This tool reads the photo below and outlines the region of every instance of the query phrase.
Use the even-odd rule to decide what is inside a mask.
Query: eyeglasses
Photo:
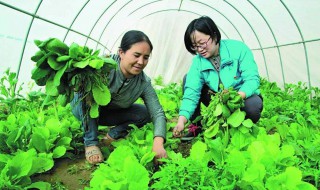
[[[210,36],[207,41],[198,45],[191,47],[192,50],[197,51],[199,48],[204,49],[207,47],[208,43],[211,38]]]

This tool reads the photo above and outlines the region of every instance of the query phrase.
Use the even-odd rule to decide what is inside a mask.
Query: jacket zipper
[[[229,61],[225,63],[222,65],[222,63],[218,72],[217,70],[219,81],[218,88],[218,92],[221,90],[220,87],[221,80],[220,75],[220,73],[223,68],[233,62],[231,61]]]
[[[123,82],[119,89],[118,88],[117,95],[118,95],[120,91],[123,87],[126,81],[127,81],[127,77]]]

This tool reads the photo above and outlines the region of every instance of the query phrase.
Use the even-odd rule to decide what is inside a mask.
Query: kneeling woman
[[[164,111],[160,104],[156,93],[151,84],[151,80],[143,71],[147,64],[153,48],[152,44],[147,35],[140,31],[133,30],[127,32],[123,37],[117,55],[110,56],[118,63],[118,68],[111,71],[108,77],[108,84],[111,94],[111,102],[106,106],[100,107],[99,115],[99,119],[85,118],[82,110],[83,102],[77,103],[81,98],[81,94],[76,94],[74,99],[71,103],[73,113],[82,123],[82,127],[84,130],[84,139],[86,158],[89,163],[95,164],[103,161],[104,159],[98,145],[98,125],[113,126],[109,131],[104,138],[108,141],[112,141],[126,136],[131,128],[129,125],[133,124],[139,127],[143,126],[147,123],[152,121],[154,125],[154,137],[153,150],[156,154],[156,158],[168,157],[164,148],[164,143],[166,136],[166,121]],[[145,104],[135,104],[136,100],[141,97]]]
[[[200,115],[200,102],[204,103],[206,106],[210,103],[210,94],[223,90],[219,89],[220,83],[226,88],[233,87],[244,100],[245,106],[241,109],[246,112],[246,117],[251,119],[255,124],[260,119],[263,103],[259,88],[260,86],[260,79],[257,66],[251,51],[243,42],[229,39],[225,40],[221,40],[221,35],[218,28],[212,19],[206,16],[203,16],[192,21],[187,27],[184,38],[185,46],[188,51],[195,56],[192,60],[192,64],[187,74],[183,84],[183,98],[179,113],[179,118],[177,124],[173,130],[173,135],[177,137],[182,135],[180,133],[183,129],[188,120],[193,121],[196,117]],[[182,136],[181,140],[190,140],[201,132],[201,128],[193,127],[196,125],[190,125],[188,134]]]

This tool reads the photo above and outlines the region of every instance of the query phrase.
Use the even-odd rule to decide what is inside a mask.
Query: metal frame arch
[[[240,16],[241,14],[241,16],[247,23],[251,29],[255,36],[261,50],[263,56],[266,72],[268,81],[269,79],[269,75],[266,61],[265,54],[262,48],[262,46],[257,34],[254,29],[250,23],[242,13],[234,6],[226,0],[223,1],[225,2],[230,6],[236,11],[237,11]]]
[[[152,12],[151,13],[144,16],[139,19],[144,18],[159,12],[170,11],[174,10],[175,11],[177,10],[178,12],[181,11],[189,12],[193,14],[195,14],[199,16],[200,16],[202,15],[195,12],[187,10],[182,10],[181,7],[183,0],[181,0],[180,4],[178,9],[169,9],[163,10]],[[229,21],[229,22],[235,29],[239,35],[242,40],[243,40],[243,39],[241,35],[239,32],[230,20],[221,13],[221,12],[210,6],[207,7],[209,7],[217,12],[221,15],[227,20]],[[129,16],[140,9],[141,8],[147,5],[154,3],[158,1],[162,1],[163,0],[159,0],[155,1],[151,3],[146,4],[143,6],[142,6],[135,10],[130,13]],[[206,4],[201,2],[195,1],[194,2],[200,3],[204,5],[208,5]],[[223,32],[226,37],[229,38],[228,35],[224,32]],[[222,30],[223,31],[220,27],[219,30]]]
[[[174,9],[168,9],[164,10],[161,10],[153,12],[140,18],[140,20],[141,20],[147,17],[158,13],[170,11],[185,12],[186,12],[200,16],[201,16],[201,15],[195,12],[189,11],[190,10]],[[113,45],[112,44],[112,49],[113,49],[116,43],[116,41],[118,41],[120,37],[120,36],[125,32],[121,33],[121,35],[119,35],[117,39]],[[219,29],[221,32],[222,33],[228,38],[229,38],[227,34],[225,33],[223,29],[219,28]]]
[[[280,61],[281,73],[282,73],[283,85],[285,85],[286,81],[285,83],[284,71],[282,61],[282,57],[279,47],[279,45],[273,30],[272,29],[265,17],[255,5],[249,0],[248,1],[252,6],[260,15],[267,25],[275,41],[276,46],[275,46],[277,49]]]
[[[234,28],[242,40],[243,41],[244,41],[242,36],[241,34],[232,22],[222,13],[216,9],[209,5],[205,3],[194,0],[189,0],[200,4],[201,4],[208,7],[213,10],[215,11],[225,18]],[[153,12],[147,15],[140,18],[140,19],[145,17],[148,16],[152,15],[156,13],[171,10],[169,11],[175,10],[182,11],[181,8],[181,6],[183,2],[183,0],[181,0],[180,4],[178,9],[169,9]],[[142,6],[141,6],[134,10],[130,13],[128,14],[130,15],[137,11],[143,7],[160,1],[164,1],[162,0],[157,0],[152,2],[151,2]],[[100,42],[100,40],[102,35],[106,29],[108,24],[110,23],[112,19],[111,19],[106,26],[103,31],[99,39]],[[195,14],[200,15],[200,14],[192,12],[193,11],[187,11],[185,12],[190,12]],[[229,38],[228,35],[227,36],[225,32],[223,32],[227,37],[228,38]],[[114,46],[113,44],[112,49]]]
[[[10,8],[18,11],[25,14],[33,17],[33,21],[35,17],[36,18],[38,19],[46,22],[59,27],[76,33],[80,35],[88,38],[96,42],[102,46],[106,48],[105,46],[98,41],[92,38],[91,37],[80,32],[67,27],[63,25],[59,24],[47,19],[43,18],[39,16],[34,13],[31,13],[18,8],[12,6],[8,4],[4,3],[0,1],[0,4],[6,6]],[[44,0],[40,0],[41,2]]]
[[[28,15],[32,17],[32,19],[29,25],[27,33],[23,44],[23,48],[21,52],[20,59],[17,70],[17,74],[16,78],[19,79],[20,71],[21,66],[26,45],[29,35],[30,32],[35,18],[46,22],[65,29],[69,31],[72,31],[82,36],[84,36],[96,42],[102,46],[106,48],[105,46],[98,41],[92,38],[91,37],[74,30],[69,27],[69,28],[60,24],[56,23],[52,21],[41,17],[37,15],[37,13],[40,8],[43,1],[44,0],[40,0],[35,12],[33,13],[28,12],[24,10],[13,6],[8,4],[1,1],[0,0],[0,4],[22,13]]]
[[[296,26],[302,40],[302,42],[304,49],[306,61],[307,72],[308,76],[309,89],[311,89],[312,88],[310,75],[310,71],[308,58],[308,54],[307,49],[303,35],[299,26],[296,20],[292,14],[291,12],[283,1],[284,0],[280,0],[280,1],[287,11],[294,22]]]
[[[238,29],[235,26],[231,20],[227,19],[229,18],[224,15],[224,14],[213,7],[205,3],[197,1],[198,0],[189,0],[189,1],[198,3],[208,7],[213,10],[215,11],[225,18],[234,28],[240,37],[242,41],[244,41],[242,36]],[[182,5],[182,2],[181,3]]]
[[[118,12],[119,14],[120,10],[131,2],[133,1],[131,0],[128,2],[122,7],[118,10],[116,14],[114,14],[105,26],[102,31],[100,37],[99,35],[98,41],[100,42],[102,36],[104,32],[109,24],[117,14]],[[112,7],[110,6],[114,4],[113,3],[109,6],[110,7]],[[98,43],[96,46],[96,50],[98,45]],[[101,16],[99,19],[100,21]]]
[[[80,27],[77,31],[72,29],[75,23],[79,20],[82,13],[84,13],[85,8],[87,8],[95,1],[86,0],[78,6],[79,8],[72,14],[73,20],[69,20],[73,23],[62,25],[58,23],[61,21],[54,22],[51,20],[45,18],[37,15],[42,9],[45,1],[41,0],[32,6],[33,9],[26,9],[22,7],[15,7],[7,3],[0,1],[0,5],[7,7],[22,13],[26,16],[29,21],[25,26],[26,31],[22,33],[21,37],[25,36],[25,39],[22,39],[23,44],[20,45],[22,51],[17,55],[19,56],[16,64],[17,78],[22,77],[21,73],[23,70],[20,66],[24,67],[23,63],[26,59],[25,54],[27,50],[26,46],[30,37],[30,33],[33,31],[38,19],[54,26],[58,26],[58,28],[67,30],[61,35],[64,35],[63,42],[71,35],[70,31],[86,38],[85,44],[87,44],[89,40],[101,47],[106,51],[110,47],[114,48],[114,44],[110,44],[107,48],[105,43],[101,43],[100,41],[113,24],[118,21],[119,17],[123,18],[130,16],[143,7],[160,4],[163,10],[157,10],[157,6],[155,8],[153,12],[146,11],[148,15],[135,14],[138,21],[155,14],[167,11],[177,11],[188,12],[192,14],[199,15],[201,14],[195,12],[190,8],[186,7],[185,10],[181,10],[182,5],[192,2],[201,6],[206,6],[208,9],[208,13],[212,9],[219,13],[232,24],[232,25],[238,33],[241,38],[243,39],[236,26],[228,18],[232,20],[231,17],[224,15],[223,9],[215,9],[215,4],[211,3],[210,7],[210,1],[192,0],[182,0],[175,2],[173,9],[166,9],[165,0],[152,0],[146,1],[144,5],[135,0],[118,1],[114,0],[108,2],[107,6],[102,4],[100,11],[104,11],[98,19],[98,15],[94,16],[97,18],[92,20],[91,24],[93,24],[90,33],[86,32],[86,34],[82,33]],[[290,77],[288,71],[284,71],[287,65],[284,64],[285,56],[283,52],[281,54],[281,47],[293,45],[299,45],[299,49],[303,44],[304,54],[301,50],[301,60],[304,60],[303,55],[305,56],[306,66],[302,65],[302,69],[306,67],[308,76],[307,77],[309,88],[311,87],[313,82],[312,75],[310,75],[312,63],[311,63],[310,55],[311,51],[308,52],[308,42],[320,41],[320,39],[316,37],[310,40],[306,40],[307,36],[303,32],[303,28],[298,18],[299,15],[291,9],[290,4],[284,0],[281,0],[282,5],[286,10],[280,11],[283,13],[287,12],[291,18],[295,26],[291,24],[292,27],[297,29],[300,36],[292,40],[288,43],[280,44],[280,37],[276,32],[275,28],[271,28],[273,20],[268,19],[267,14],[263,12],[264,10],[262,6],[261,8],[252,0],[247,0],[261,17],[267,25],[268,30],[271,31],[272,36],[270,36],[270,41],[273,37],[276,45],[269,47],[262,47],[262,43],[261,38],[258,38],[259,33],[254,31],[254,28],[247,16],[239,9],[242,6],[237,6],[230,0],[224,0],[221,2],[225,2],[241,15],[242,18],[246,21],[256,37],[261,48],[256,48],[252,50],[261,50],[265,64],[266,72],[269,81],[269,69],[267,63],[267,53],[266,49],[271,49],[278,51],[278,53],[281,69],[283,82],[286,86],[286,81],[289,77],[285,78],[285,73]],[[107,15],[112,20],[106,19],[109,23],[102,22],[102,17]],[[91,36],[94,29],[98,29],[96,37],[92,38]],[[133,6],[135,10],[132,9],[128,10],[130,4],[130,8],[134,3],[139,5],[137,6]],[[220,29],[225,35],[229,38],[224,31]],[[109,13],[115,11],[113,16]],[[100,28],[97,27],[98,21]],[[120,36],[118,36],[117,41],[119,40]],[[278,54],[274,52],[274,56]],[[124,7],[121,5],[128,5]],[[218,10],[222,11],[222,13],[218,11]],[[119,33],[121,36],[121,31]],[[99,33],[101,34],[99,38]],[[279,72],[279,77],[281,77]],[[96,21],[96,23],[92,23]],[[115,6],[120,5],[122,6]]]
[[[163,0],[155,0],[155,1],[147,3],[141,6],[134,10],[130,13],[127,15],[130,16],[131,15],[138,10],[144,7],[149,5],[160,1],[165,1]]]
[[[68,36],[70,30],[76,20],[80,14],[90,1],[91,0],[87,0],[87,1],[78,12],[77,14],[68,28],[68,29],[64,37],[63,42],[65,41],[67,36]]]
[[[32,26],[34,21],[35,16],[39,9],[43,0],[40,0],[40,1],[36,8],[34,13],[32,14],[30,14],[30,13],[17,8],[5,3],[1,2],[1,4],[6,6],[10,8],[23,13],[28,15],[32,17],[26,34],[25,37],[23,44],[22,50],[20,56],[19,63],[18,65],[16,78],[17,80],[19,79],[20,71],[21,66],[25,50],[25,49],[27,42],[28,37]],[[14,87],[14,91],[16,90],[17,84],[15,84]]]
[[[90,36],[93,30],[96,26],[98,22],[107,11],[116,1],[117,0],[114,0],[102,13],[96,21],[94,25],[92,27],[88,35],[89,36]],[[99,43],[101,45],[106,49],[108,48],[99,42],[101,41],[95,41],[98,42],[96,47],[97,47]],[[86,46],[87,43],[89,38],[88,37],[85,43]]]
[[[29,34],[34,21],[34,17],[32,15],[32,18],[28,28],[28,31],[27,31],[23,45],[23,50],[22,48],[21,56],[19,62],[19,66],[17,72],[17,79],[19,79],[21,65],[22,63],[23,57],[25,50],[26,45]],[[43,0],[40,0],[40,1],[34,13],[35,14],[37,13],[41,5]],[[16,84],[14,88],[16,89]]]
[[[140,18],[143,19],[147,17],[161,12],[174,11],[182,12],[186,12],[200,16],[202,15],[195,12],[187,10],[179,9],[167,9],[165,10],[156,11],[142,17]],[[218,26],[219,29],[228,39],[229,37],[223,29]]]
[[[102,36],[110,23],[117,14],[114,14],[105,26],[102,31],[100,36],[99,37],[98,41],[100,42]],[[116,1],[116,0],[101,14],[101,16],[97,20],[95,24],[90,32],[90,35],[97,23],[106,12]],[[134,0],[131,0],[128,2],[123,6],[119,9],[118,9],[117,13],[118,13],[127,5],[133,1]],[[155,0],[155,1],[142,5],[142,7],[150,4],[155,3],[153,2],[164,1],[162,0]],[[104,45],[102,46],[106,48],[105,49],[110,52],[112,50],[110,50]],[[96,46],[96,50],[98,45],[98,43]],[[121,36],[120,34],[117,39],[118,39],[120,35]],[[140,7],[137,8],[140,9]],[[106,50],[102,51],[105,52],[105,51]]]

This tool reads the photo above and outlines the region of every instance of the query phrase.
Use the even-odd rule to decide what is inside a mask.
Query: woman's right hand
[[[182,136],[181,132],[184,130],[184,124],[182,123],[177,123],[177,124],[173,129],[173,137],[176,137],[177,138]]]
[[[182,136],[181,132],[184,130],[184,126],[186,122],[187,124],[187,119],[183,116],[179,116],[177,124],[173,129],[173,137],[180,137]]]

